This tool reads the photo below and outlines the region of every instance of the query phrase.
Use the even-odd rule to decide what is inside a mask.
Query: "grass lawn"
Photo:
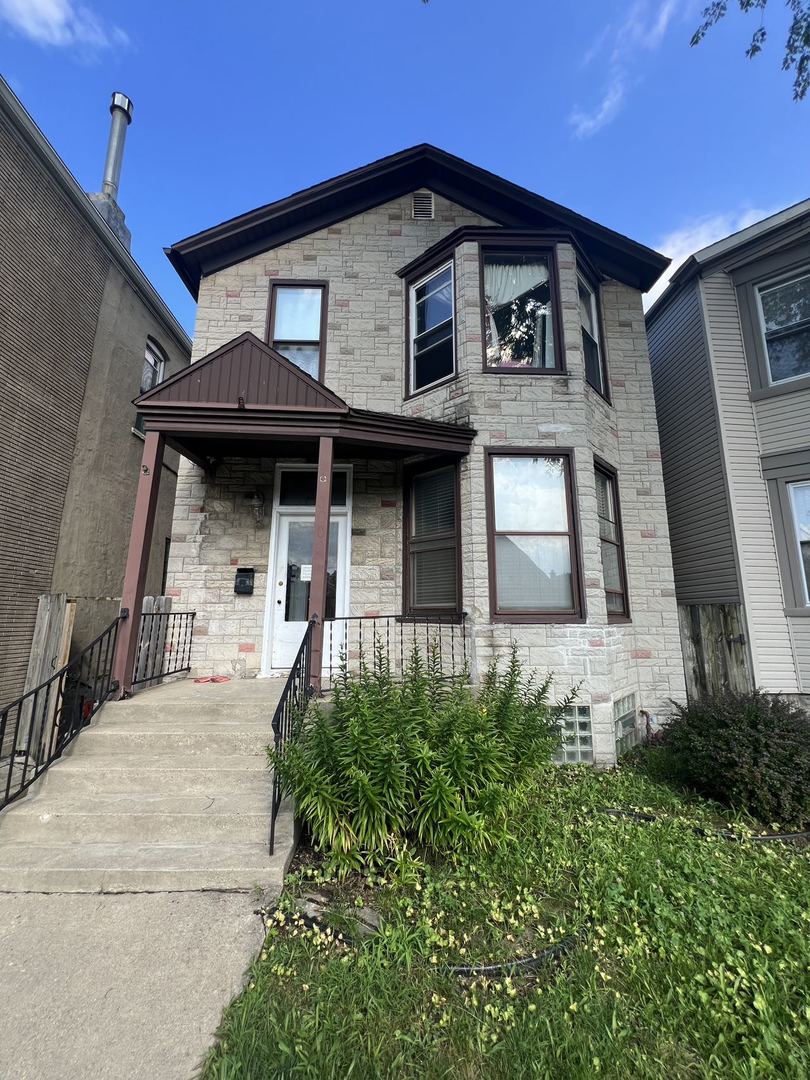
[[[716,806],[684,799],[629,766],[608,774],[581,767],[543,770],[508,843],[485,856],[428,866],[406,852],[375,877],[323,883],[314,861],[292,874],[245,993],[230,1006],[203,1074],[206,1080],[270,1080],[274,1078],[463,1078],[698,1077],[746,1078],[810,1076],[810,863],[807,854],[777,843],[757,844],[697,835],[689,824],[719,824]],[[512,959],[536,951],[581,929],[576,947],[561,960],[520,975],[462,978],[447,972],[448,965]],[[314,889],[328,896],[330,934],[306,928],[295,914],[295,898]],[[353,915],[364,904],[382,915],[381,931],[355,944],[337,937],[339,927],[352,933]],[[613,818],[598,811],[608,806],[655,810],[663,819],[653,823]]]

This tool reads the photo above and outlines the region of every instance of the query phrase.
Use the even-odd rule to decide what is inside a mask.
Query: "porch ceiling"
[[[398,458],[420,453],[467,454],[476,431],[468,427],[419,418],[351,408],[347,403],[249,332],[244,334],[138,397],[134,403],[144,419],[145,430],[160,431],[172,447],[199,464],[229,456],[262,457],[315,455],[320,437],[334,438],[336,455]]]

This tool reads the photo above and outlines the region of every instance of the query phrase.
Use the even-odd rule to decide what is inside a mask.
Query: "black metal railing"
[[[432,650],[439,665],[441,677],[450,679],[462,676],[468,667],[468,649],[466,615],[462,614],[457,616],[433,616],[371,615],[329,619],[324,622],[323,672],[321,688],[324,693],[332,689],[336,676],[345,667],[351,674],[359,669],[361,657],[370,665],[376,642],[382,645],[386,653],[394,679],[400,677],[415,648],[419,648],[424,658]]]
[[[133,674],[132,687],[141,687],[158,683],[165,677],[189,671],[191,666],[191,653],[195,612],[169,612],[144,612],[140,619],[136,657]]]
[[[315,616],[309,622],[273,716],[272,727],[275,751],[281,753],[290,740],[294,738],[305,714],[307,705],[314,692],[312,681],[312,641],[314,628],[318,620]],[[274,853],[276,822],[282,799],[282,785],[278,773],[274,769],[273,780],[269,852]]]
[[[119,615],[94,641],[47,680],[0,710],[0,809],[23,793],[63,752],[118,686],[112,679],[112,667],[121,615]]]

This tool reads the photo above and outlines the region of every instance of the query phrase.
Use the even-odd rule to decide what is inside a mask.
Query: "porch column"
[[[120,608],[128,610],[128,617],[119,624],[115,654],[113,659],[112,676],[120,685],[114,696],[118,698],[128,695],[131,691],[142,605],[164,454],[164,437],[160,432],[146,431],[133,518]]]
[[[323,656],[324,630],[323,624],[327,585],[328,551],[333,461],[333,437],[320,437],[319,442],[314,528],[312,573],[308,616],[311,620],[316,614],[319,620],[313,629],[311,667],[312,683],[316,691],[320,691]]]

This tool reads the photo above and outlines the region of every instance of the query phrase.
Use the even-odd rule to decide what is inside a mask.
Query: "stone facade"
[[[579,704],[590,705],[595,755],[605,763],[615,759],[614,701],[634,693],[638,708],[660,715],[670,699],[684,697],[683,673],[658,440],[641,297],[637,291],[612,280],[601,285],[601,305],[612,405],[586,385],[580,330],[575,250],[559,244],[557,255],[567,373],[540,376],[484,373],[478,247],[465,242],[455,250],[457,379],[413,398],[405,398],[405,288],[396,271],[458,226],[491,224],[436,196],[434,221],[412,221],[410,197],[399,199],[202,279],[193,354],[196,360],[247,330],[264,337],[270,284],[274,280],[329,280],[325,383],[352,406],[466,424],[478,430],[470,455],[460,466],[463,606],[468,615],[475,672],[516,643],[526,664],[542,673],[553,671],[557,694],[579,685]],[[247,496],[260,487],[270,508],[274,463],[228,460],[208,484],[200,470],[185,462],[181,466],[170,562],[170,586],[179,606],[198,610],[194,661],[201,672],[254,675],[260,670],[271,522],[257,526]],[[541,625],[497,623],[490,620],[485,494],[485,447],[572,448],[587,622]],[[400,467],[389,462],[354,462],[350,599],[350,614],[402,611],[402,495]],[[632,621],[609,625],[605,606],[596,505],[594,454],[608,462],[618,473]],[[257,567],[256,589],[252,598],[233,595],[233,569],[237,564]]]

